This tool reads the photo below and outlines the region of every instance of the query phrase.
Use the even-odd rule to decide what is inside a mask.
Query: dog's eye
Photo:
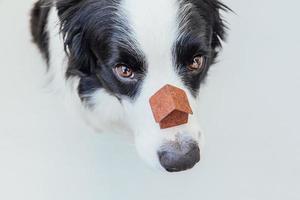
[[[132,69],[129,67],[123,64],[118,64],[114,69],[114,71],[118,76],[122,78],[126,78],[126,79],[128,78],[133,79],[135,75]]]
[[[198,70],[196,71],[202,70],[205,64],[205,57],[203,56],[198,56],[194,57],[193,61],[194,62],[189,65],[188,66],[189,70],[193,71]]]

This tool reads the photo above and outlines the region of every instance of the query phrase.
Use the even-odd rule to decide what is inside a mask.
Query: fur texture
[[[193,110],[197,111],[200,87],[206,76],[209,67],[213,64],[225,35],[225,27],[219,11],[229,9],[217,0],[107,0],[64,0],[44,2],[40,0],[35,5],[32,12],[31,25],[33,40],[38,46],[45,58],[49,67],[49,73],[52,78],[52,84],[58,90],[70,94],[70,99],[76,103],[86,121],[99,131],[110,131],[115,128],[128,131],[134,134],[137,149],[142,158],[151,165],[169,171],[181,171],[193,167],[199,160],[197,154],[201,154],[197,149],[202,149],[203,142],[198,113],[196,111],[190,118],[188,124],[168,129],[162,130],[154,121],[149,104],[149,98],[165,84],[170,84],[185,90]],[[130,66],[135,76],[131,79],[124,79],[117,76],[114,70],[119,64]],[[196,56],[201,56],[205,58],[205,65],[201,71],[190,71],[187,66],[191,64]]]

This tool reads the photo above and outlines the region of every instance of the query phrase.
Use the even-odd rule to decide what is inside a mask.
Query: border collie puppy
[[[170,172],[177,172],[192,168],[200,159],[200,153],[202,149],[203,138],[199,123],[199,115],[197,111],[200,86],[217,55],[225,35],[225,26],[220,14],[220,10],[228,10],[226,6],[217,0],[55,0],[39,0],[34,6],[31,17],[31,28],[33,40],[40,50],[48,66],[48,73],[51,77],[53,86],[63,94],[71,94],[71,98],[79,108],[84,119],[99,132],[117,129],[131,132],[134,136],[137,151],[144,160],[153,167]],[[190,117],[187,124],[166,129],[161,129],[154,119],[148,99],[167,83],[185,91],[189,101],[190,106],[194,112]]]

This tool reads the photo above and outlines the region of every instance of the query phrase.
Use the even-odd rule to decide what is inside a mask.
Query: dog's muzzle
[[[174,127],[188,123],[189,115],[193,113],[189,103],[188,98],[184,90],[171,85],[166,85],[153,95],[150,99],[150,103],[153,115],[156,122],[159,123],[161,129],[164,129]],[[195,164],[199,162],[200,158],[200,150],[197,142],[190,137],[189,137],[187,132],[184,137],[180,134],[177,134],[175,141],[168,141],[163,144],[160,148],[157,153],[159,158],[159,161],[163,168],[170,172],[177,172],[185,170],[192,168]]]
[[[158,151],[158,155],[160,163],[168,172],[177,172],[187,170],[193,168],[200,160],[200,150],[198,144],[194,140],[190,139],[188,140],[179,140],[171,142],[165,143],[165,144],[161,146],[160,150]]]

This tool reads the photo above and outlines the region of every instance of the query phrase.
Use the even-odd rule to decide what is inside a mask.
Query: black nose
[[[194,167],[194,165],[200,161],[200,150],[198,145],[195,141],[191,140],[187,140],[189,141],[180,142],[176,141],[177,142],[170,142],[162,146],[160,151],[158,153],[159,159],[162,166],[169,172],[177,172],[189,169],[193,167]]]

